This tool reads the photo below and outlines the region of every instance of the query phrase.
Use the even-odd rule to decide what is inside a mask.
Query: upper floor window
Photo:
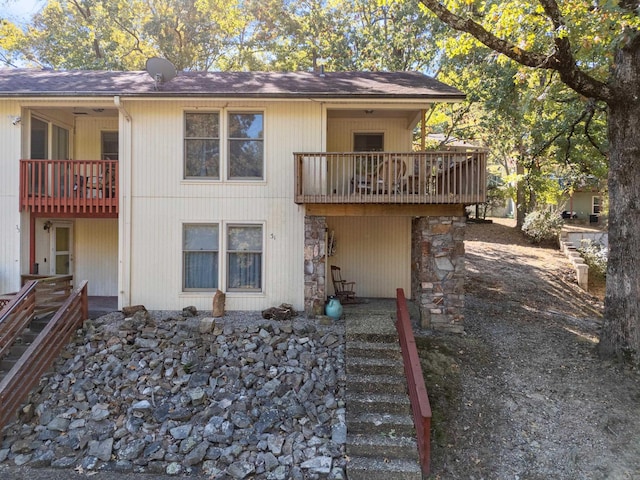
[[[118,131],[102,131],[101,134],[101,160],[119,160],[119,148]]]
[[[184,171],[185,178],[199,178],[220,179],[220,117],[218,112],[208,112],[206,113],[185,113],[184,156]]]
[[[354,133],[354,152],[373,151],[384,151],[384,133]]]
[[[262,180],[264,176],[264,153],[263,130],[263,113],[228,113],[228,178],[235,180]]]

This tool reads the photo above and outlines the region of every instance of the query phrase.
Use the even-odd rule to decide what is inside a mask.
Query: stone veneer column
[[[464,237],[466,217],[444,216],[442,217],[420,217],[412,220],[412,297],[419,307],[422,327],[437,330],[461,333],[464,331],[463,319],[464,295]]]
[[[326,236],[326,217],[322,216],[305,216],[304,273],[304,280],[305,284],[304,293],[304,305],[306,314],[312,316],[320,315],[324,313],[324,308],[326,293],[325,285],[326,273],[325,257],[326,253],[325,234]]]

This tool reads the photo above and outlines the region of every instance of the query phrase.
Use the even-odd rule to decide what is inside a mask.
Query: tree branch
[[[573,56],[568,38],[563,38],[557,34],[555,38],[555,51],[547,56],[534,52],[523,50],[509,41],[500,38],[488,31],[484,27],[472,20],[455,14],[449,10],[437,0],[420,0],[422,4],[430,10],[442,21],[454,29],[471,34],[479,41],[488,47],[523,65],[530,67],[554,70],[558,72],[563,82],[578,93],[587,97],[609,102],[615,100],[617,96],[610,86],[598,80],[579,69]],[[555,0],[539,0],[556,30],[564,25],[559,8]]]

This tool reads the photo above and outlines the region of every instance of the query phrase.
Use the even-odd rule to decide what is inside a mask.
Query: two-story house
[[[398,286],[420,303],[424,323],[458,330],[461,318],[463,256],[464,206],[485,200],[485,155],[480,150],[463,153],[414,151],[414,133],[426,109],[436,102],[455,102],[465,98],[461,92],[419,73],[316,73],[182,72],[166,83],[143,72],[67,71],[1,69],[0,74],[0,238],[0,293],[18,290],[22,274],[72,274],[77,279],[89,279],[89,295],[118,297],[118,306],[143,304],[152,309],[180,309],[188,305],[209,311],[215,290],[225,291],[227,310],[258,310],[284,303],[317,314],[333,291],[329,267],[336,264],[356,285],[358,297],[393,297]]]

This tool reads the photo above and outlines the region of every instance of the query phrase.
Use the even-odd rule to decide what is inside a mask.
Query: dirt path
[[[558,250],[533,247],[523,240],[510,221],[492,224],[470,224],[465,241],[467,288],[465,315],[466,336],[437,335],[421,339],[424,354],[423,359],[436,427],[433,444],[433,479],[640,479],[640,377],[639,373],[600,360],[595,349],[600,321],[601,306],[597,300],[579,289],[569,264]]]

